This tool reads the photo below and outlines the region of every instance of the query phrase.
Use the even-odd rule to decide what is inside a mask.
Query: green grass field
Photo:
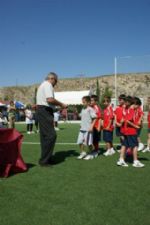
[[[57,164],[51,168],[41,168],[38,164],[38,160],[40,153],[40,144],[28,144],[27,142],[39,143],[39,134],[27,135],[25,125],[18,125],[17,129],[24,134],[24,142],[22,146],[22,155],[29,168],[28,172],[17,174],[5,179],[0,179],[0,225],[150,225],[150,171],[150,153],[140,153],[139,158],[145,164],[145,168],[133,168],[131,163],[129,163],[129,168],[116,167],[116,162],[119,156],[118,153],[110,157],[105,157],[101,154],[97,159],[87,161],[83,160],[77,160],[76,158],[79,152],[79,147],[74,144],[63,144],[66,143],[75,143],[77,138],[79,128],[79,124],[60,124],[60,131],[58,131],[58,137],[55,149],[55,157]],[[142,133],[142,139],[146,144],[147,134],[146,127]],[[116,144],[119,140],[114,138]],[[102,151],[104,146],[100,145]]]

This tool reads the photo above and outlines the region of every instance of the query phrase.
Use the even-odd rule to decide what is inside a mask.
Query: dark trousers
[[[53,111],[47,107],[41,106],[39,106],[37,110],[39,123],[40,134],[41,150],[41,156],[39,160],[40,165],[41,164],[45,164],[49,163],[52,157],[53,152],[57,136],[54,128]]]
[[[33,124],[27,124],[27,132],[32,132],[33,126]]]

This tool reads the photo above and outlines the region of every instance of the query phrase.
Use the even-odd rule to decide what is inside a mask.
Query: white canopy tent
[[[3,107],[7,105],[2,102],[0,102],[0,107]]]
[[[66,104],[71,105],[77,105],[82,104],[82,97],[87,96],[91,94],[90,91],[91,90],[85,90],[83,91],[73,91],[59,92],[55,92],[55,98],[60,101]]]

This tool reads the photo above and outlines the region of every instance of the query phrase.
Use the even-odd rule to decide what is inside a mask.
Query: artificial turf
[[[60,129],[58,135],[57,143],[55,147],[55,159],[57,163],[53,168],[41,168],[38,164],[38,160],[40,153],[40,144],[27,144],[27,142],[39,143],[39,135],[35,134],[27,135],[25,125],[17,125],[17,129],[24,134],[24,143],[22,145],[22,155],[29,168],[27,172],[13,175],[5,179],[0,179],[0,225],[150,225],[150,216],[149,212],[150,206],[150,183],[149,179],[150,169],[150,153],[139,153],[140,160],[145,164],[145,168],[133,168],[130,162],[128,168],[124,168],[116,166],[116,162],[119,156],[118,153],[109,157],[105,157],[101,154],[97,159],[87,161],[83,160],[77,160],[76,158],[79,153],[79,146],[72,144],[63,144],[66,143],[75,143],[76,141],[79,128],[79,124],[71,124],[65,123],[60,125]],[[142,139],[146,144],[147,130],[143,128],[142,135]],[[114,136],[114,142],[120,142]],[[103,145],[100,145],[101,151],[103,151]]]

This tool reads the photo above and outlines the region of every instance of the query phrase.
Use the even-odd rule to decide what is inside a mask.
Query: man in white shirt
[[[55,106],[59,106],[62,108],[67,108],[67,105],[55,99],[54,94],[54,87],[57,83],[58,78],[56,74],[52,72],[51,72],[46,77],[44,82],[42,82],[38,89],[37,94],[37,100],[36,98],[37,104],[37,112],[39,123],[40,132],[41,152],[41,157],[39,160],[39,164],[42,166],[51,166],[52,160],[52,156],[57,136],[54,127],[54,118],[53,111],[55,108]]]

